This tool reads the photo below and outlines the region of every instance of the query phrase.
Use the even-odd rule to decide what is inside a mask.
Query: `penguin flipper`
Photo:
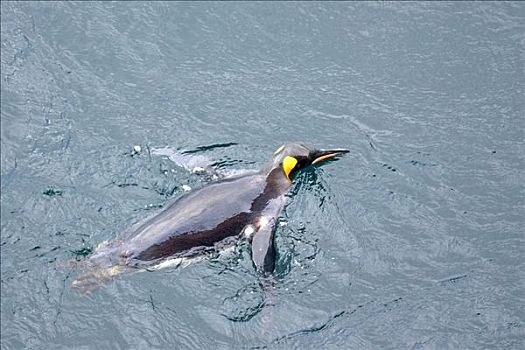
[[[241,169],[229,169],[219,168],[220,162],[212,160],[206,156],[201,154],[196,154],[201,150],[178,150],[168,147],[156,148],[151,149],[151,154],[155,155],[168,157],[172,161],[178,166],[198,175],[203,175],[208,177],[213,180],[221,179],[243,175],[250,173],[254,173],[257,171]]]
[[[258,229],[253,236],[251,248],[252,252],[252,259],[258,272],[265,274],[271,274],[275,267],[275,251],[274,242],[275,218],[271,218],[270,220],[259,220],[262,221],[267,221],[260,225]]]
[[[206,173],[214,171],[212,167],[213,163],[214,162],[207,157],[203,155],[199,154],[194,154],[197,152],[191,152],[182,150],[178,150],[170,147],[166,147],[162,148],[151,148],[151,154],[159,156],[164,156],[173,161],[176,165],[189,171],[195,173]]]

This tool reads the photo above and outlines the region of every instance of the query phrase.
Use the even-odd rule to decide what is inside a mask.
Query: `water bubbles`
[[[205,173],[205,168],[198,166],[197,166],[192,169],[192,173],[198,174],[202,174]]]

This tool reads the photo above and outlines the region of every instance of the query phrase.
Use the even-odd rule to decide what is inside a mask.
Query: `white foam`
[[[147,270],[152,270],[154,271],[166,268],[172,268],[185,267],[191,264],[192,263],[203,260],[203,257],[183,258],[185,257],[181,258],[173,258],[165,260],[156,265],[147,268]]]

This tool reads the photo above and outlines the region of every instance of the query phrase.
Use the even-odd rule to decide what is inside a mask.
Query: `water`
[[[524,84],[525,6],[521,3],[212,3],[5,2],[1,3],[1,339],[2,349],[146,349],[151,348],[392,349],[520,349],[525,340],[524,137]],[[246,246],[241,246],[230,256],[210,258],[181,269],[168,269],[125,276],[85,298],[69,286],[79,271],[69,263],[181,194],[184,186],[199,187],[205,180],[147,149],[201,149],[197,154],[219,160],[225,169],[259,168],[279,145],[287,141],[300,141],[320,147],[348,147],[352,154],[298,177],[275,237],[279,256],[271,306],[264,306],[264,298]],[[141,145],[142,153],[131,156],[134,145]],[[215,144],[231,144],[227,147],[205,149]]]

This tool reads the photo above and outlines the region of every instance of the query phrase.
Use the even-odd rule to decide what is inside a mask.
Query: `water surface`
[[[525,7],[522,3],[419,3],[314,3],[4,2],[1,6],[1,339],[2,349],[147,349],[151,348],[392,349],[520,349],[525,339],[524,138],[524,107]],[[281,143],[296,140],[320,147],[348,147],[352,154],[298,177],[275,237],[278,257],[273,305],[266,305],[246,247],[241,245],[233,255],[211,258],[187,267],[129,275],[84,298],[69,287],[78,270],[68,264],[183,193],[183,185],[199,187],[204,179],[147,150],[164,148],[195,149],[229,169],[260,168]],[[142,153],[132,156],[133,145],[141,145]]]

